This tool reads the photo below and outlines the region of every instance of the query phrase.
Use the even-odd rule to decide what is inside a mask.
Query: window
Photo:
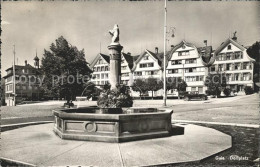
[[[121,73],[122,77],[126,77],[129,76],[129,73],[122,73],[122,75]]]
[[[100,74],[96,74],[96,79],[100,79]]]
[[[149,56],[144,56],[143,60],[144,59],[145,60],[149,60]]]
[[[226,70],[231,70],[231,64],[226,64]]]
[[[242,59],[243,57],[243,56],[242,52],[235,52],[234,55],[235,59]]]
[[[96,67],[94,67],[93,70],[94,73],[96,71]]]
[[[97,64],[103,64],[104,63],[102,59],[99,59]]]
[[[224,67],[223,64],[220,64],[218,69],[220,70],[218,71],[224,71]]]
[[[101,79],[104,79],[104,74],[101,74]]]
[[[187,73],[196,72],[196,68],[187,68],[189,69],[185,69],[186,74]]]
[[[104,71],[104,66],[102,66],[101,69],[101,71]]]
[[[178,51],[178,56],[188,56],[189,55],[189,51],[180,51],[179,53]]]
[[[121,66],[121,70],[126,70],[127,68],[127,66]]]
[[[105,71],[109,71],[109,67],[107,66],[105,66]]]
[[[196,87],[191,87],[191,91],[193,92],[196,91]]]
[[[100,71],[100,67],[97,67],[97,72],[99,72]]]
[[[154,65],[154,63],[146,63],[144,64],[140,64],[140,68],[142,68],[153,67]]]
[[[182,64],[182,61],[180,60],[172,60],[171,63],[173,65]]]
[[[134,72],[134,75],[137,76],[142,76],[142,72]]]
[[[226,60],[231,60],[231,53],[227,53],[226,56]]]
[[[214,72],[215,70],[215,66],[214,65],[210,67],[210,71]]]
[[[185,64],[191,64],[196,63],[196,59],[187,59],[185,62]]]
[[[228,48],[226,49],[231,50],[231,45],[228,45]]]
[[[240,63],[236,63],[235,65],[234,63],[234,69],[237,70],[238,70],[240,65],[238,64]]]
[[[234,74],[234,80],[237,81],[239,80],[239,74]]]
[[[121,64],[122,64],[126,61],[124,59],[121,59]]]

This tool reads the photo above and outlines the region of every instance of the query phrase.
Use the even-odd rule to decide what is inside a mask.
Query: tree
[[[254,71],[253,80],[254,83],[259,83],[260,81],[260,74],[259,76],[260,70],[260,42],[257,42],[255,43],[247,49],[247,53],[251,58],[255,59],[256,62],[255,63],[253,71]],[[254,86],[255,90],[257,90],[257,86]]]
[[[209,95],[213,95],[217,97],[220,96],[222,88],[225,87],[226,87],[226,79],[225,74],[221,74],[217,73],[218,74],[209,74],[206,78],[205,83],[204,81],[204,85],[208,87],[208,91],[207,91]]]
[[[178,98],[179,100],[180,96],[180,93],[182,93],[186,91],[187,84],[183,79],[179,78],[177,84]]]
[[[153,98],[154,91],[156,91],[163,88],[163,83],[159,80],[155,78],[151,77],[149,77],[149,78],[145,80],[145,84],[147,89],[147,91],[152,91],[152,100]]]
[[[229,97],[227,96],[230,96],[231,92],[231,89],[229,88],[225,88],[223,91],[224,95],[225,93],[225,96]]]
[[[143,79],[139,78],[137,78],[134,82],[132,88],[133,91],[136,91],[140,93],[140,99],[142,95],[142,94],[147,91],[146,83]]]
[[[87,65],[85,58],[85,54],[83,49],[78,51],[77,47],[71,45],[65,38],[61,36],[55,42],[50,45],[50,50],[44,50],[44,53],[41,67],[45,77],[44,79],[43,86],[46,92],[50,93],[54,97],[62,98],[65,97],[68,104],[76,95],[80,95],[84,89],[85,85],[90,78],[91,71]]]
[[[186,90],[187,84],[184,80],[179,77],[169,77],[168,79],[167,77],[166,90],[177,89],[178,93],[178,98],[180,98],[180,93],[185,92]]]

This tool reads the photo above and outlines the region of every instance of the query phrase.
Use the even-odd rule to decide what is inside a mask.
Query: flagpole
[[[16,105],[16,84],[15,69],[15,45],[13,45],[14,49],[13,52],[14,56],[14,60],[12,61],[14,61],[13,66],[13,97],[14,101],[13,99],[14,105],[15,107]]]
[[[164,94],[163,98],[164,102],[163,101],[163,106],[166,106],[167,93],[166,90],[166,39],[167,23],[167,0],[165,0],[165,9],[164,24],[164,69],[163,74],[164,78],[163,76],[164,80],[164,87],[163,85],[164,90]]]

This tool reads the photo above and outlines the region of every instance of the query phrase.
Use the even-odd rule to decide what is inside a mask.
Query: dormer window
[[[231,45],[228,45],[228,48],[226,49],[231,50]]]

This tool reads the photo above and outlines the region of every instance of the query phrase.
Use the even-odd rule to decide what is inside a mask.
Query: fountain
[[[126,89],[120,86],[121,64],[121,51],[123,47],[119,42],[119,26],[116,24],[113,29],[109,31],[112,37],[112,43],[108,46],[110,58],[110,79],[111,88],[103,92],[100,96],[98,102],[98,107],[91,107],[54,110],[53,112],[55,120],[53,131],[60,137],[64,139],[111,142],[121,142],[162,137],[169,136],[172,130],[171,121],[172,110],[159,110],[155,108],[142,108],[132,107],[133,102]]]

